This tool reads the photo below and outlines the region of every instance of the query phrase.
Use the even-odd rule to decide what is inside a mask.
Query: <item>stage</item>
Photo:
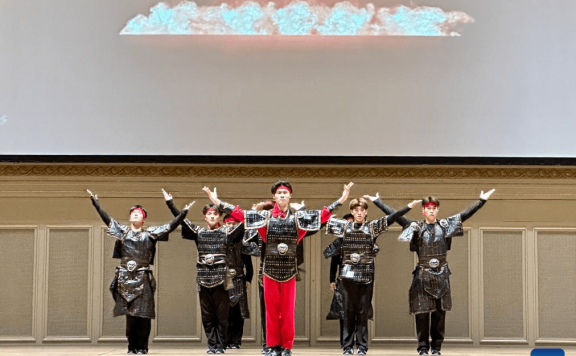
[[[0,347],[0,356],[30,356],[34,355],[53,356],[121,356],[126,355],[126,346],[117,345],[81,346],[77,345],[57,346],[44,345],[40,346],[6,345]],[[522,346],[508,346],[496,347],[492,346],[472,347],[446,345],[442,351],[442,355],[449,356],[453,355],[464,356],[529,356],[533,348]],[[149,355],[156,355],[175,356],[180,355],[195,356],[206,355],[206,347],[192,346],[176,346],[152,345]],[[417,355],[413,346],[394,346],[388,347],[381,346],[370,348],[368,355],[377,356],[392,356]],[[338,348],[318,347],[296,347],[293,351],[293,355],[298,356],[310,355],[333,356],[338,356],[343,354]],[[261,356],[260,349],[250,347],[237,350],[227,350],[226,355],[244,355]],[[576,356],[576,347],[562,347],[566,355]]]

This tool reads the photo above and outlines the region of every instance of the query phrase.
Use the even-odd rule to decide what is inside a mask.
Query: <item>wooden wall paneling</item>
[[[526,289],[525,246],[526,228],[492,228],[484,227],[482,231],[481,249],[482,259],[482,302],[483,318],[481,343],[510,343],[527,344]]]
[[[46,252],[47,254],[45,300],[46,312],[46,328],[44,341],[55,341],[59,342],[74,341],[91,341],[92,313],[92,272],[93,260],[91,234],[92,226],[77,225],[57,226],[46,226],[48,241]]]
[[[35,342],[37,338],[37,328],[36,322],[37,318],[38,278],[38,251],[37,247],[38,237],[38,226],[30,225],[2,225],[0,229],[0,270],[0,281],[3,291],[0,296],[0,342]]]
[[[537,274],[535,279],[536,289],[535,297],[536,331],[535,343],[543,345],[562,344],[572,345],[576,344],[576,308],[576,282],[574,274],[576,270],[576,231],[572,228],[535,228],[535,234],[537,247],[535,255],[535,265]]]

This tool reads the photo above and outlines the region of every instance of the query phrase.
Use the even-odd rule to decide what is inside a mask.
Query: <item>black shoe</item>
[[[282,348],[281,350],[280,346],[276,346],[275,347],[271,347],[267,348],[269,349],[268,353],[266,353],[266,356],[281,356]]]
[[[207,354],[214,354],[216,353],[216,349],[215,349],[211,347],[207,350]]]
[[[366,355],[367,353],[367,349],[363,348],[359,348],[357,351],[357,354],[360,355]]]
[[[432,353],[430,354],[435,355],[441,355],[441,354],[440,350],[432,349]]]
[[[428,350],[426,349],[421,349],[418,351],[418,355],[428,355]]]
[[[262,348],[262,349],[261,353],[266,355],[267,354],[270,352],[271,348],[267,346],[264,344]]]
[[[137,350],[136,354],[143,355],[143,354],[147,354],[147,351],[143,349],[139,349],[141,350]]]
[[[136,354],[136,350],[132,349],[128,349],[127,354]]]
[[[345,347],[347,348],[344,348],[343,353],[345,355],[353,355],[353,349],[349,347]]]
[[[240,349],[240,345],[238,344],[231,344],[226,347],[229,349]]]
[[[292,354],[290,349],[283,349],[280,355],[281,356],[291,356]]]
[[[223,354],[226,352],[222,349],[216,349],[215,354]]]

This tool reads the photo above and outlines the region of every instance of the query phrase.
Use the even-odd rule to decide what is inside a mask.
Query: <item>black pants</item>
[[[373,284],[360,284],[342,278],[342,291],[345,317],[343,321],[342,338],[342,347],[345,349],[349,347],[351,348],[355,345],[360,348],[368,351],[368,315],[372,299],[373,291]]]
[[[208,341],[208,347],[216,349],[225,349],[225,344],[228,333],[229,321],[228,316],[230,300],[228,291],[224,290],[223,285],[221,285],[211,288],[200,286],[199,295],[201,310],[203,327]]]
[[[427,350],[431,348],[437,350],[441,350],[442,343],[445,335],[445,323],[446,311],[441,310],[440,300],[437,301],[437,310],[433,312],[417,314],[415,316],[418,344],[417,350],[423,349]]]
[[[243,334],[244,320],[241,313],[240,303],[238,303],[234,306],[229,308],[229,321],[228,340],[227,344],[230,345],[232,344],[241,345],[242,339]]]
[[[266,311],[265,307],[264,290],[263,286],[259,284],[258,286],[259,292],[260,307],[260,311],[262,335],[262,344],[266,346]]]
[[[148,345],[149,337],[151,329],[151,319],[147,318],[136,317],[132,316],[126,315],[126,335],[128,339],[128,350],[148,350]]]

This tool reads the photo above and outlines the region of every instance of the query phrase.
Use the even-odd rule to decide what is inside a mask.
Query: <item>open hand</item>
[[[379,199],[379,193],[377,192],[375,196],[365,195],[364,194],[363,198],[368,199],[373,202],[374,201],[378,199]]]
[[[480,199],[484,200],[488,200],[490,197],[495,191],[495,189],[491,189],[491,190],[485,193],[482,191],[481,190]]]
[[[162,188],[162,192],[166,201],[169,201],[173,199],[172,195],[168,193]]]

